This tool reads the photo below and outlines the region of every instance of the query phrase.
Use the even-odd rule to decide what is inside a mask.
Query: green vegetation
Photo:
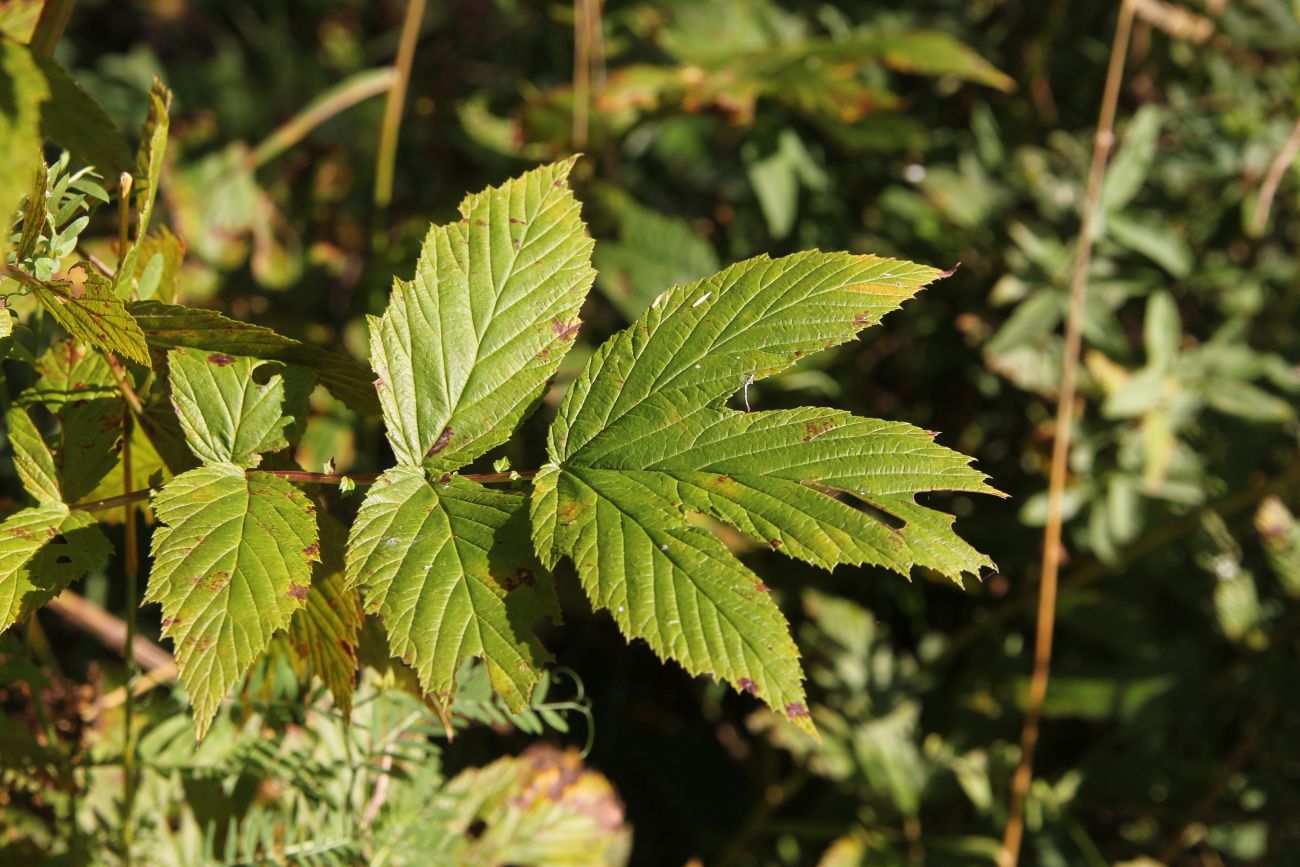
[[[0,861],[78,864],[349,864],[1090,865],[1285,864],[1300,857],[1295,656],[1300,596],[1300,217],[1300,12],[1289,0],[923,3],[909,7],[746,0],[565,3],[275,0],[261,4],[24,0],[0,5],[0,208],[11,216],[0,243]]]

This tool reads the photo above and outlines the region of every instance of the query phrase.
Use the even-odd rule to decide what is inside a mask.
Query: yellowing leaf
[[[72,511],[62,504],[47,503],[12,514],[0,524],[0,631],[8,628],[51,599],[67,586],[101,563],[111,552],[111,545],[97,526],[94,517],[88,513]]]
[[[71,336],[89,345],[109,351],[149,368],[151,363],[144,335],[133,317],[128,313],[121,300],[114,294],[111,281],[92,271],[89,265],[81,264],[72,268],[69,280],[33,284],[33,292],[42,304]]]

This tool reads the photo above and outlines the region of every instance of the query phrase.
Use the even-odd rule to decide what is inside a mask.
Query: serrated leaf
[[[11,408],[6,415],[9,445],[12,450],[15,468],[26,490],[42,505],[61,504],[63,500],[54,457],[43,437],[25,410],[21,408]]]
[[[259,465],[263,454],[289,446],[284,431],[292,420],[284,415],[285,381],[281,374],[271,375],[263,385],[255,380],[254,373],[267,362],[252,358],[190,349],[175,349],[168,353],[168,366],[172,392],[172,402],[189,447],[204,463],[229,463],[246,468]]]
[[[547,443],[551,461],[536,480],[532,509],[534,545],[547,566],[568,555],[595,606],[610,609],[625,634],[682,663],[692,673],[712,672],[741,690],[757,695],[810,732],[797,653],[783,617],[758,578],[735,560],[715,536],[687,521],[687,512],[709,515],[782,552],[828,568],[841,563],[871,563],[907,574],[915,563],[955,576],[992,564],[951,533],[951,517],[914,503],[915,492],[938,490],[992,491],[964,457],[932,443],[931,435],[905,424],[871,420],[823,409],[741,413],[726,408],[724,401],[747,384],[782,370],[809,353],[849,340],[942,274],[933,268],[869,256],[810,252],[773,260],[763,257],[739,263],[710,278],[666,291],[634,324],[603,345],[565,395]]]
[[[180,347],[245,356],[300,365],[316,371],[319,382],[360,415],[377,416],[379,411],[372,375],[365,365],[351,358],[283,336],[270,329],[230,319],[215,311],[161,303],[157,301],[135,301],[127,304],[127,310],[136,318],[150,347],[160,353]]]
[[[539,569],[528,543],[526,501],[522,496],[491,490],[460,477],[432,484],[420,467],[398,467],[391,469],[372,485],[350,534],[347,551],[347,587],[362,587],[367,612],[382,615],[393,652],[417,670],[422,687],[445,705],[453,698],[456,672],[463,659],[479,655],[487,661],[492,686],[515,712],[527,706],[541,666],[549,657],[532,632],[536,624],[545,617],[558,621],[558,609],[549,577]]]
[[[163,635],[173,640],[175,655],[194,710],[197,735],[202,738],[228,691],[266,650],[274,633],[287,627],[295,611],[303,607],[311,580],[312,564],[319,561],[319,544],[313,506],[297,488],[280,478],[263,473],[248,473],[230,464],[209,464],[176,477],[152,500],[159,524],[152,541],[153,564],[145,600],[162,605]]]
[[[42,356],[38,368],[41,377],[20,396],[19,404],[25,406],[39,401],[58,417],[60,423],[55,455],[55,461],[64,499],[71,504],[91,493],[115,466],[121,446],[122,426],[125,406],[111,370],[101,354],[89,351],[73,339],[56,341]]]
[[[134,180],[132,195],[137,215],[134,242],[126,254],[118,270],[114,288],[119,296],[129,297],[144,243],[149,226],[161,176],[169,131],[169,113],[173,93],[155,77],[149,96],[149,106],[143,133],[134,163]]]
[[[112,550],[111,544],[99,529],[93,516],[84,512],[71,511],[61,504],[45,504],[13,514],[0,523],[0,630],[6,629],[51,599],[67,586],[104,561]]]
[[[88,265],[80,264],[71,269],[72,279],[33,284],[33,292],[44,306],[71,336],[89,345],[103,349],[150,368],[151,362],[144,334],[121,300],[114,294],[111,281],[95,272]]]
[[[117,127],[98,103],[76,83],[56,61],[34,52],[33,57],[49,87],[49,97],[42,108],[41,125],[43,135],[61,145],[81,160],[99,170],[104,176],[115,178],[121,173],[130,171],[133,164],[130,150]]]
[[[42,166],[41,104],[49,97],[49,87],[27,47],[7,40],[0,40],[0,147],[5,157],[0,163],[0,217],[4,222],[4,231],[0,231],[0,255],[8,249],[8,231],[12,216],[30,190],[34,179]]]
[[[430,229],[412,282],[396,281],[389,305],[382,317],[371,317],[371,358],[389,439],[400,464],[416,466],[427,460],[432,468],[453,471],[506,440],[539,396],[580,327],[577,313],[594,278],[590,263],[592,243],[580,218],[580,207],[566,183],[573,159],[532,170],[503,185],[466,198],[461,206],[462,222]]]
[[[357,670],[357,650],[361,625],[361,600],[356,589],[346,587],[344,579],[344,556],[345,528],[328,514],[318,515],[320,527],[321,561],[316,565],[305,607],[294,614],[286,638],[301,671],[310,670],[320,677],[333,696],[335,705],[345,719],[350,717]]]

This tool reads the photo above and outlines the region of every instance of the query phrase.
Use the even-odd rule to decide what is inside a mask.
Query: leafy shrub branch
[[[159,604],[201,738],[230,691],[283,633],[348,708],[354,677],[361,609],[382,619],[391,653],[413,667],[423,693],[449,707],[464,660],[483,658],[491,685],[514,713],[525,709],[550,659],[537,628],[561,618],[551,573],[568,559],[594,608],[608,610],[623,633],[694,673],[711,675],[765,702],[804,731],[814,733],[797,646],[769,589],[697,516],[788,556],[827,569],[843,564],[882,566],[907,576],[918,565],[958,580],[993,564],[953,533],[951,516],[916,502],[916,494],[938,490],[996,493],[966,459],[916,427],[820,408],[742,412],[727,405],[734,395],[809,355],[850,340],[944,274],[930,267],[868,255],[812,252],[740,262],[710,277],[667,289],[630,325],[594,352],[564,395],[548,434],[546,465],[530,471],[464,472],[469,465],[508,441],[536,406],[581,327],[580,310],[595,278],[592,242],[568,180],[575,158],[547,165],[463,200],[460,221],[430,228],[412,280],[396,280],[385,312],[370,319],[370,367],[211,311],[176,306],[153,278],[143,285],[150,213],[166,136],[168,93],[158,86],[137,165],[135,224],[115,274],[82,262],[64,274],[32,275],[18,259],[7,270],[69,334],[37,360],[42,377],[7,414],[16,465],[34,504],[1,524],[3,627],[11,626],[108,556],[111,547],[94,516],[149,499],[155,526],[144,602]],[[319,383],[363,416],[381,415],[397,465],[374,477],[307,472],[285,457],[305,423],[308,394]],[[369,486],[347,537],[303,487],[321,483]],[[51,442],[28,412],[39,404],[58,419]]]

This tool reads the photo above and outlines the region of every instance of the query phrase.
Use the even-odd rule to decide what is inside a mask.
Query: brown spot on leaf
[[[214,353],[209,355],[207,360],[211,363],[220,367],[228,366],[235,363],[236,359],[228,354],[220,353]]]
[[[510,224],[526,225],[526,221],[520,218],[510,217],[509,220]]]
[[[314,542],[302,549],[302,553],[309,559],[315,558],[319,558],[320,547],[319,542]]]
[[[308,589],[307,585],[291,583],[287,592],[288,597],[296,600],[303,601],[307,600]]]
[[[803,442],[807,443],[822,435],[834,427],[834,422],[828,419],[805,422]]]
[[[381,391],[385,389],[386,385],[385,381],[381,378],[376,378],[373,383],[376,389]]]
[[[785,707],[786,715],[792,720],[809,717],[809,713],[804,704],[797,702],[790,702]]]
[[[581,320],[575,319],[571,322],[567,323],[558,317],[551,319],[551,329],[553,333],[561,339],[573,339],[577,334],[581,325]]]
[[[429,455],[436,454],[446,449],[452,439],[453,433],[453,427],[447,426],[443,430],[428,452]]]
[[[771,591],[770,587],[763,582],[759,582],[755,588],[761,592],[770,593]]]
[[[870,325],[873,320],[873,315],[871,311],[863,311],[854,316],[853,323],[856,327],[861,328]]]
[[[746,693],[752,696],[755,696],[759,693],[756,685],[750,678],[740,678],[737,683],[740,688]]]
[[[533,571],[525,567],[519,567],[513,575],[506,576],[500,583],[504,591],[508,593],[524,585],[533,585],[535,582],[535,577]]]

